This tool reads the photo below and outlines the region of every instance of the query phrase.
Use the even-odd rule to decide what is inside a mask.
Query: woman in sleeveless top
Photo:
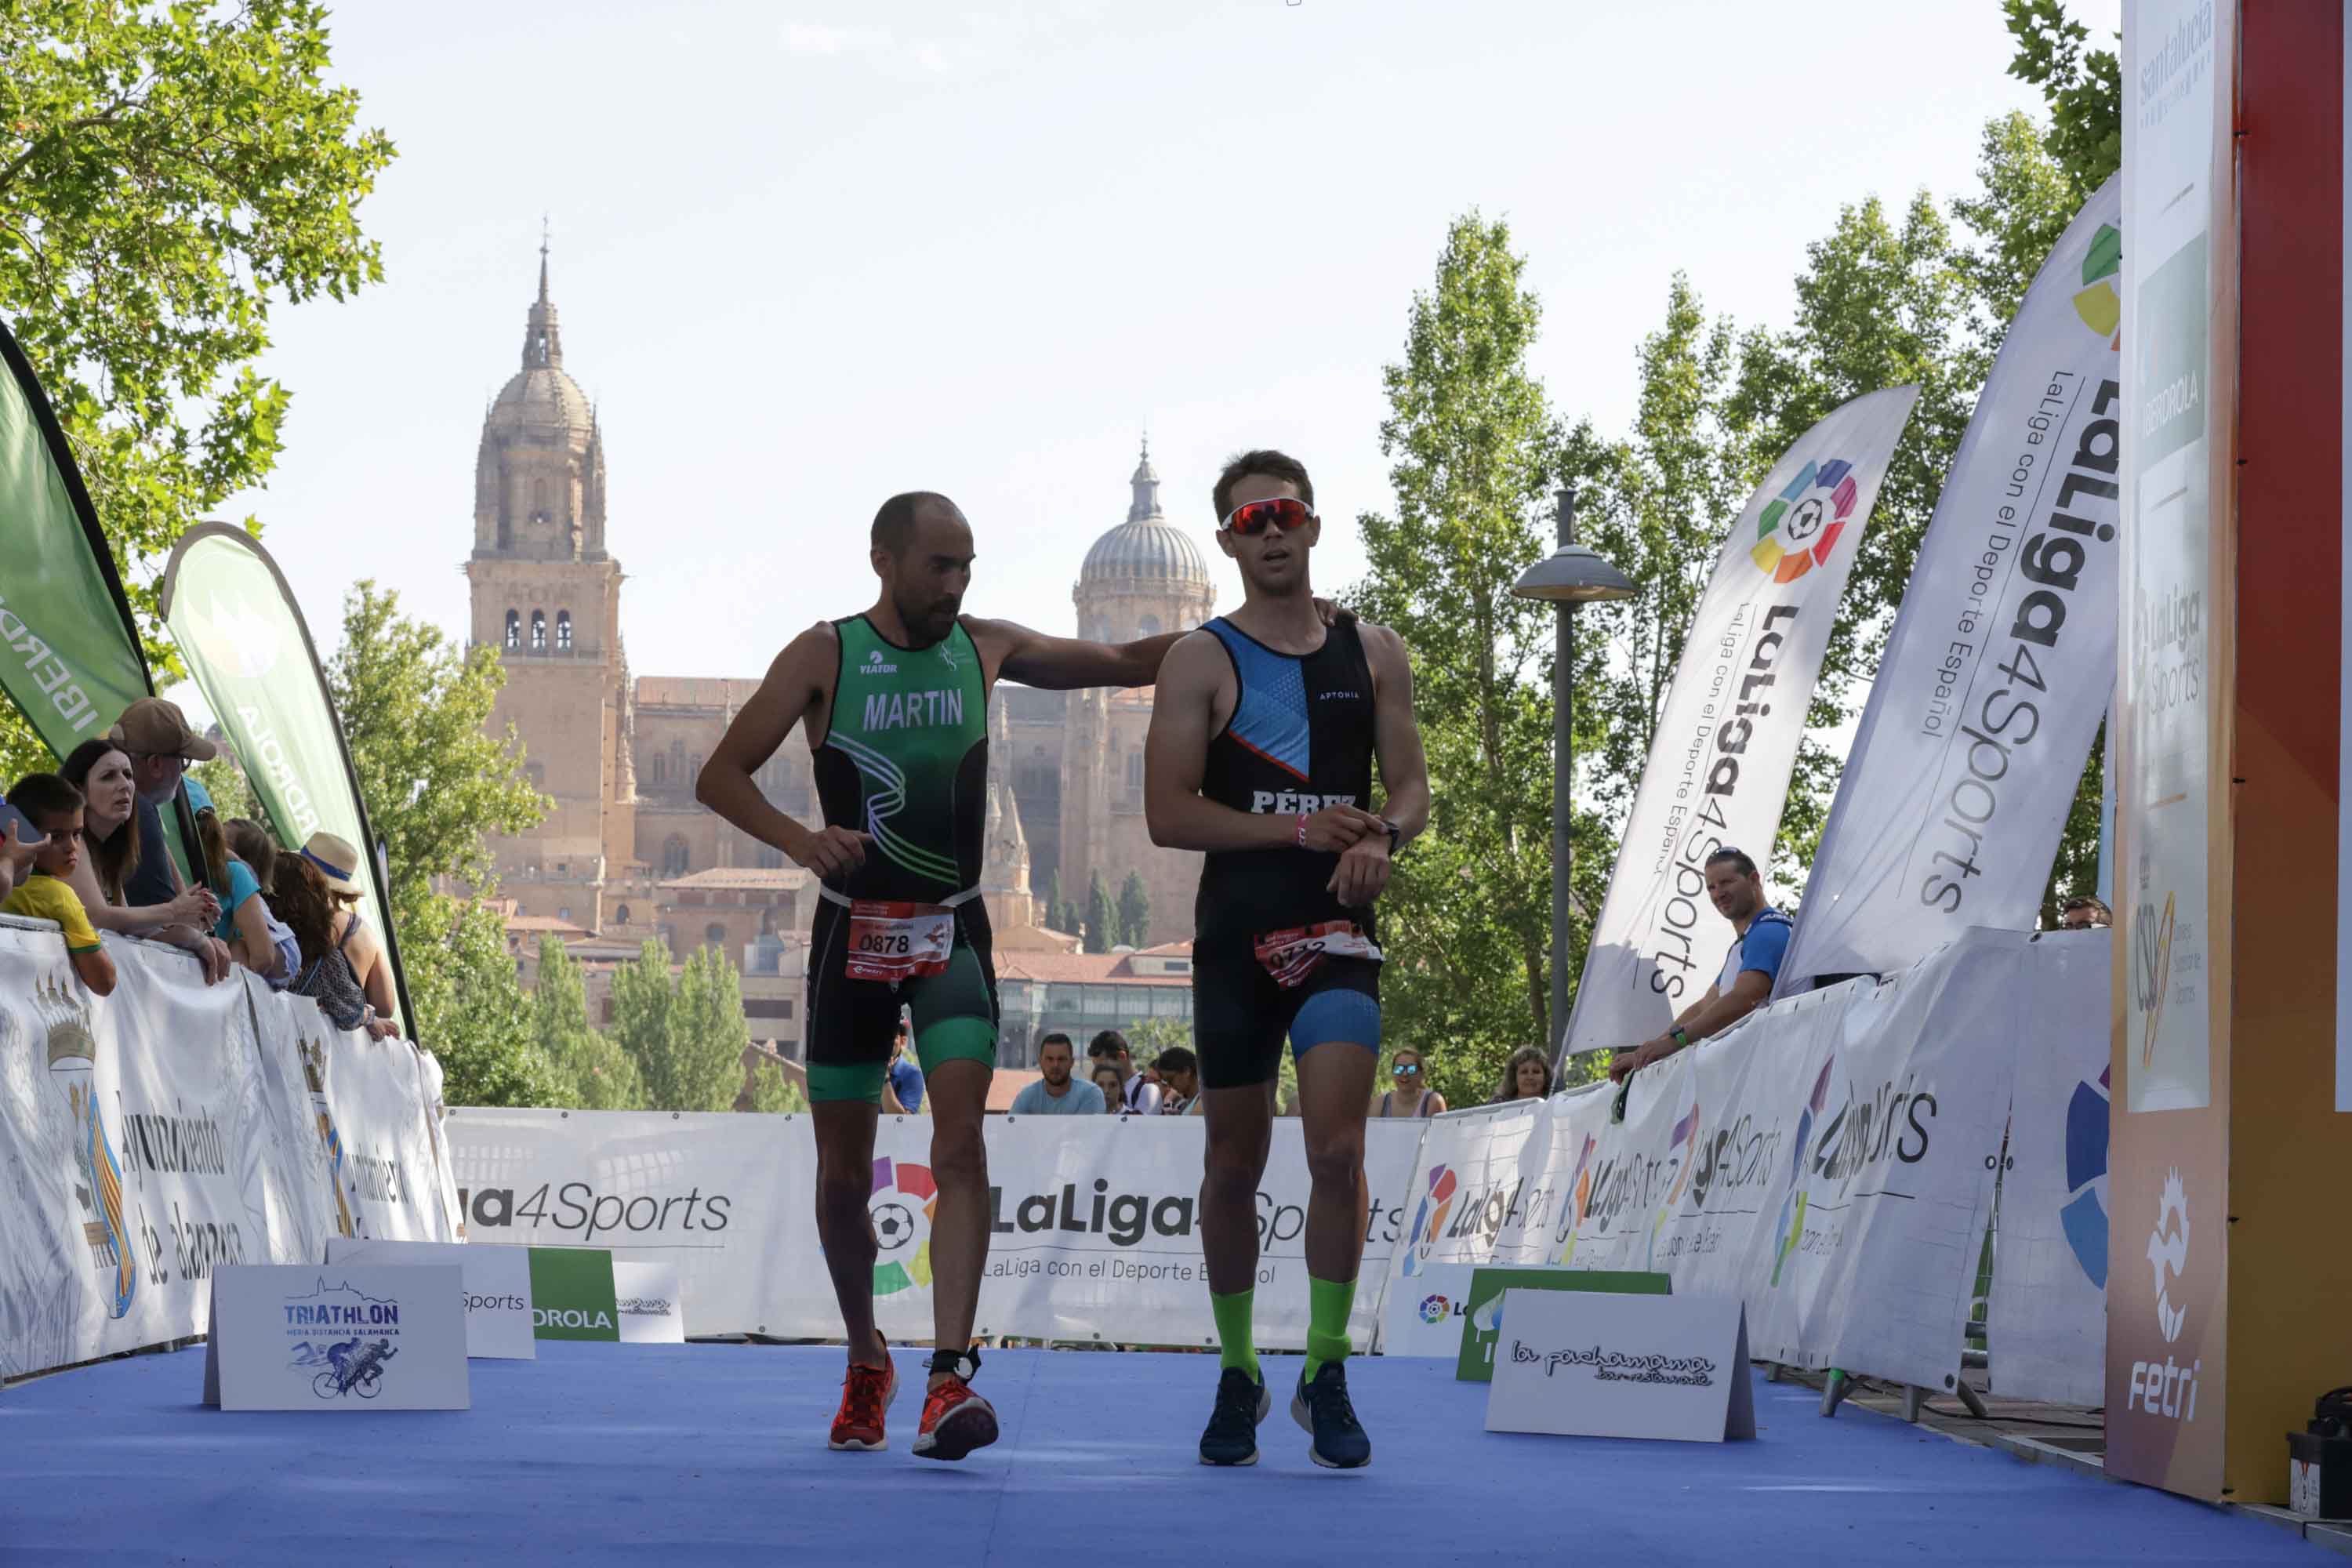
[[[400,1009],[392,978],[392,967],[383,943],[357,912],[363,894],[355,876],[360,863],[358,852],[346,839],[322,830],[312,835],[298,856],[318,871],[337,916],[335,929],[337,944],[381,1025],[380,1033],[399,1034]]]
[[[1399,1047],[1390,1068],[1393,1088],[1382,1094],[1376,1115],[1382,1118],[1416,1118],[1432,1116],[1448,1109],[1443,1095],[1428,1087],[1421,1054],[1413,1047]]]
[[[396,1027],[375,1013],[349,957],[352,940],[362,925],[356,912],[337,906],[326,879],[315,865],[301,856],[285,855],[277,863],[273,903],[282,920],[293,930],[300,950],[300,965],[290,988],[294,994],[314,998],[332,1027],[346,1031],[363,1028],[379,1040],[397,1033]]]

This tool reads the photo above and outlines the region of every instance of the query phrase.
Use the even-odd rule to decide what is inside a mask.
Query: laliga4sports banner
[[[358,848],[357,865],[342,868],[363,891],[363,911],[385,945],[405,1026],[414,1030],[398,948],[373,848],[374,842],[339,721],[310,637],[290,589],[273,561],[250,534],[222,523],[203,523],[183,536],[168,561],[159,604],[189,669],[222,726],[283,844],[298,852],[321,829]]]
[[[1704,863],[1713,849],[1730,845],[1769,864],[1820,665],[1886,467],[1918,395],[1915,386],[1869,393],[1833,410],[1789,449],[1734,524],[1693,621],[1626,826],[1563,1045],[1567,1053],[1632,1046],[1665,1030],[1675,1015],[1714,984],[1734,934],[1706,896]]]
[[[1939,500],[1856,734],[1808,884],[1804,912],[1777,979],[1780,994],[1805,990],[1817,977],[1894,972],[1971,926],[2030,930],[2116,675],[2119,507],[2121,175],[2093,195],[2051,253],[2010,327]]]

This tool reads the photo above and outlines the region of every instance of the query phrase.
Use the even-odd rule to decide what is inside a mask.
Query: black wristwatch
[[[1382,817],[1383,826],[1386,829],[1391,859],[1395,858],[1401,847],[1402,828],[1393,821]]]

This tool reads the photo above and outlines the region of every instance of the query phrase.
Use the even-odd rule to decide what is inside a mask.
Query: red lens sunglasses
[[[1294,498],[1273,498],[1246,503],[1234,509],[1225,518],[1220,527],[1242,536],[1255,537],[1275,527],[1285,532],[1297,531],[1312,520],[1313,513],[1304,501]]]

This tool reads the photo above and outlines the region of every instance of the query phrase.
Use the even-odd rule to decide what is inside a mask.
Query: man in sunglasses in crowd
[[[870,528],[869,556],[880,594],[866,613],[811,626],[782,650],[701,772],[697,797],[720,816],[821,879],[811,941],[803,1031],[818,1163],[816,1206],[821,1243],[846,1331],[848,1368],[830,1441],[835,1450],[879,1450],[898,1375],[874,1319],[871,1279],[878,1245],[868,1215],[877,1111],[902,1005],[908,1008],[933,1120],[931,1170],[939,1189],[931,1236],[936,1352],[914,1453],[957,1460],[999,1435],[993,1408],[969,1386],[980,1359],[969,1347],[989,1238],[988,1178],[982,1128],[1000,1026],[989,924],[981,899],[988,698],[1000,677],[1045,689],[1151,685],[1177,633],[1113,646],[1056,637],[961,613],[975,555],[972,530],[956,504],[936,492],[908,492],[885,501]],[[812,828],[770,805],[754,777],[795,727],[805,725],[824,823]]]
[[[1608,1069],[1612,1079],[1623,1082],[1633,1072],[1727,1029],[1769,1001],[1793,929],[1791,916],[1768,903],[1759,868],[1746,852],[1726,846],[1712,851],[1704,864],[1707,890],[1714,906],[1734,926],[1735,937],[1717,982],[1676,1016],[1666,1033],[1633,1046],[1618,1047]]]
[[[1213,1415],[1199,1446],[1203,1464],[1248,1465],[1257,1458],[1255,1429],[1272,1406],[1252,1342],[1252,1305],[1258,1255],[1256,1209],[1285,1036],[1295,1054],[1311,1189],[1304,1237],[1311,1303],[1307,1358],[1290,1405],[1318,1466],[1350,1468],[1369,1463],[1371,1447],[1346,1392],[1348,1330],[1366,1226],[1363,1126],[1381,1047],[1380,964],[1371,912],[1399,847],[1424,827],[1431,800],[1405,647],[1391,631],[1343,618],[1327,626],[1312,601],[1307,562],[1321,531],[1306,468],[1279,451],[1252,451],[1232,459],[1213,487],[1220,548],[1241,570],[1244,604],[1179,641],[1160,670],[1147,751],[1146,813],[1154,843],[1207,852],[1195,910],[1194,1031],[1207,1138],[1200,1225],[1223,1363]],[[1374,757],[1386,792],[1385,816],[1371,809]]]

